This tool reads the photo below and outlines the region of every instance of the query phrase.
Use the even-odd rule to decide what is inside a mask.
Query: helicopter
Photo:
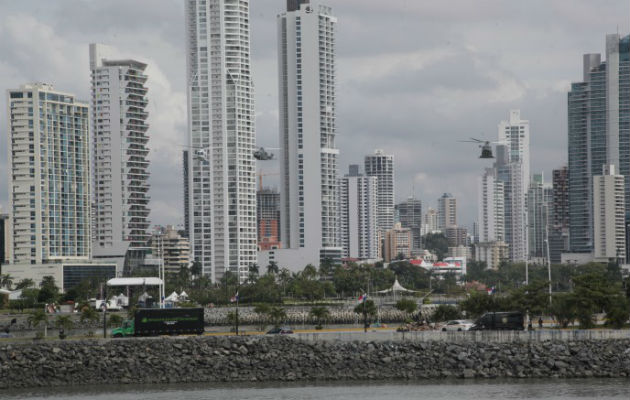
[[[255,159],[261,161],[269,161],[274,159],[274,154],[272,153],[267,152],[265,148],[261,147],[253,153]]]
[[[474,138],[470,138],[470,140],[463,140],[459,142],[471,143],[475,143],[480,145],[479,146],[482,150],[481,154],[479,158],[482,159],[493,159],[494,157],[493,155],[491,143],[497,143],[499,142],[494,142],[486,141]]]

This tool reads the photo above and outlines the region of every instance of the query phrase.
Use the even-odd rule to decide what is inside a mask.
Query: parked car
[[[466,320],[450,320],[452,321],[448,321],[442,328],[442,331],[467,331],[471,329],[474,324],[472,321]]]
[[[524,330],[524,316],[522,312],[513,311],[515,312],[488,312],[481,316],[475,323],[471,330]]]
[[[291,329],[284,327],[280,328],[274,328],[266,332],[266,334],[292,334],[294,333]]]

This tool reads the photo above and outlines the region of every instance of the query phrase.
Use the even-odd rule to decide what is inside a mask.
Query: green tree
[[[488,295],[484,293],[475,292],[471,292],[467,298],[460,303],[460,308],[467,313],[470,317],[476,318],[487,312],[500,311],[502,307],[500,301],[496,295]]]
[[[628,320],[630,316],[630,305],[626,297],[621,295],[616,295],[611,298],[606,311],[606,320],[609,325],[616,329],[621,329],[625,325]]]
[[[35,286],[35,282],[31,279],[27,278],[20,280],[17,284],[15,288],[18,290],[29,288]]]
[[[321,306],[315,306],[317,307],[312,307],[309,313],[310,316],[316,320],[316,329],[322,329],[322,321],[326,322],[330,315],[328,308]]]
[[[455,306],[445,304],[441,304],[436,308],[431,317],[432,322],[442,322],[461,318],[461,314]]]
[[[271,305],[264,303],[258,305],[254,308],[254,312],[258,315],[259,319],[259,322],[258,327],[260,331],[264,331],[266,327],[267,320],[271,309]]]
[[[270,261],[267,267],[267,273],[270,274],[278,274],[280,270],[276,262],[274,261]]]
[[[268,314],[270,321],[275,328],[277,328],[286,320],[287,316],[286,312],[283,308],[275,306],[270,308]]]
[[[249,270],[248,281],[250,283],[255,283],[257,280],[259,276],[259,268],[258,264],[254,263],[249,266]]]
[[[38,310],[31,313],[27,319],[28,325],[37,328],[42,323],[44,327],[44,332],[43,336],[46,337],[47,335],[48,319],[46,313],[42,310]]]
[[[423,241],[425,249],[429,250],[437,255],[440,260],[444,258],[448,252],[448,239],[441,233],[429,233],[423,237]]]
[[[377,314],[377,308],[373,300],[366,300],[355,306],[354,311],[355,313],[361,316],[365,315],[364,314],[364,308],[368,319],[368,323],[372,321]]]
[[[111,313],[108,315],[108,319],[107,323],[109,327],[117,327],[121,326],[124,320],[122,316],[118,314]]]
[[[404,297],[399,300],[395,303],[395,308],[405,313],[406,315],[406,319],[409,319],[411,314],[417,310],[417,303],[415,300],[405,297]]]
[[[573,323],[577,317],[576,301],[573,294],[569,293],[560,293],[554,295],[551,305],[549,307],[549,312],[551,315],[562,328],[567,328],[569,324]]]
[[[50,276],[45,276],[40,284],[40,290],[38,296],[38,301],[44,303],[54,303],[59,299],[60,295],[60,290],[56,285],[54,277]]]
[[[99,320],[100,318],[97,312],[94,308],[90,307],[86,307],[82,312],[80,318],[81,322],[86,322],[84,321],[90,322],[94,322]]]
[[[14,278],[9,274],[4,274],[0,275],[0,287],[3,287],[9,290],[11,290],[11,288],[13,284]]]
[[[59,338],[64,340],[67,335],[67,331],[68,332],[73,328],[74,324],[74,323],[70,316],[66,315],[58,315],[55,321],[55,325],[58,330],[59,328]]]

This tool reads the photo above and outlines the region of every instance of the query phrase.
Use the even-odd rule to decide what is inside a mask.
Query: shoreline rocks
[[[36,342],[28,343],[0,343],[0,389],[111,384],[189,383],[202,382],[270,382],[274,381],[407,380],[458,378],[545,378],[630,377],[630,339],[556,342],[497,343],[397,342],[308,342],[289,337],[252,336],[248,337],[191,337]]]

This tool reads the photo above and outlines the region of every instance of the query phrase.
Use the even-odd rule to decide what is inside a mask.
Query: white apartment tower
[[[456,199],[449,193],[444,193],[438,200],[438,229],[444,233],[448,227],[457,226],[457,203]]]
[[[38,83],[22,85],[19,89],[7,91],[9,191],[9,199],[11,226],[11,236],[10,263],[23,264],[37,264],[70,260],[88,260],[91,255],[89,135],[89,104],[76,101],[74,95],[57,91],[50,85]]]
[[[378,257],[378,236],[376,227],[377,223],[377,178],[365,176],[359,173],[359,165],[351,165],[347,175],[341,179],[340,190],[340,242],[343,248],[345,257],[364,259],[374,259]]]
[[[324,6],[314,7],[304,0],[288,0],[287,11],[278,16],[279,111],[280,169],[281,188],[280,192],[281,226],[280,232],[283,249],[297,249],[302,256],[295,258],[317,264],[327,258],[337,258],[342,254],[337,242],[338,210],[338,160],[339,152],[335,144],[336,129],[335,54],[335,28],[337,20],[332,14],[330,8]]]
[[[385,232],[394,227],[395,219],[395,201],[394,156],[384,154],[383,150],[377,149],[373,154],[365,156],[364,165],[365,174],[368,176],[373,176],[378,178],[378,197],[377,224],[379,233],[384,237]]]
[[[603,175],[597,175],[593,177],[593,188],[594,254],[595,258],[603,261],[611,259],[620,260],[625,259],[626,250],[625,225],[625,204],[624,193],[625,189],[624,180],[624,176],[616,174],[616,170],[614,165],[610,165],[603,168]]]
[[[529,121],[521,119],[519,110],[511,110],[508,120],[501,122],[498,126],[498,138],[501,145],[497,147],[504,147],[506,152],[505,158],[506,164],[498,167],[500,179],[504,181],[506,197],[505,203],[506,219],[505,217],[506,240],[509,246],[510,258],[512,262],[525,261],[528,253],[527,222],[527,196],[530,178],[529,148],[530,140]]]
[[[216,282],[228,271],[238,275],[243,282],[248,276],[249,266],[257,262],[255,159],[253,155],[255,144],[254,88],[250,69],[250,37],[249,0],[185,0],[187,52],[188,124],[188,165],[189,236],[192,258],[201,263],[203,273]]]
[[[496,168],[487,168],[483,175],[478,179],[478,210],[479,238],[477,238],[479,242],[483,242],[504,241],[504,197],[503,182],[497,179]]]
[[[90,54],[92,109],[92,156],[94,216],[93,214],[94,252],[100,256],[107,255],[124,255],[127,249],[146,247],[149,236],[149,207],[148,136],[147,89],[146,85],[147,77],[144,73],[147,65],[138,61],[115,59],[113,49],[99,44],[90,44]]]

